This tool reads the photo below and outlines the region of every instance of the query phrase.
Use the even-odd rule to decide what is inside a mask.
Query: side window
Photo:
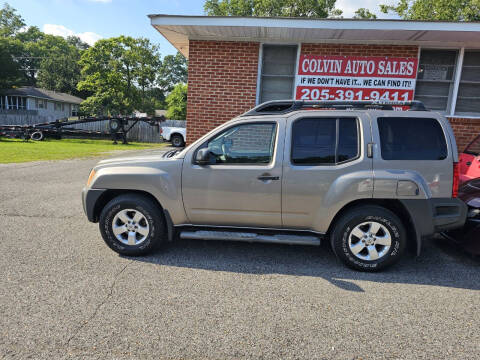
[[[358,129],[357,120],[354,118],[305,118],[294,122],[292,128],[292,141],[291,160],[293,164],[300,165],[324,165],[335,164],[351,160],[357,157],[359,152]]]
[[[441,126],[436,119],[428,118],[419,118],[389,117],[387,118],[378,118],[377,122],[379,130],[381,145],[381,155],[384,160],[441,160],[446,158],[448,154],[446,140]]]
[[[217,136],[208,142],[208,149],[212,157],[212,164],[267,164],[271,162],[273,155],[275,142],[276,128],[276,124],[272,123],[253,123],[239,125],[228,129]]]

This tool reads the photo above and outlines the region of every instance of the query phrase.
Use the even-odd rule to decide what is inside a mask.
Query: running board
[[[180,238],[184,239],[205,240],[219,240],[236,241],[251,242],[274,243],[297,245],[310,245],[319,246],[321,241],[317,236],[279,234],[271,235],[243,232],[236,232],[214,231],[200,230],[198,231],[182,231],[180,234]]]

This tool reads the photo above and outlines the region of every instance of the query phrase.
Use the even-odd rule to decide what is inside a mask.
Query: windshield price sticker
[[[299,60],[298,69],[295,81],[296,85],[295,96],[296,100],[372,100],[395,101],[413,101],[416,79],[418,62],[417,58],[364,57],[336,56],[321,56],[301,55]]]

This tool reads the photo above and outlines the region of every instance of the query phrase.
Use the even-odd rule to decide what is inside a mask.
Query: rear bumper
[[[464,225],[467,215],[467,206],[464,202],[457,198],[433,198],[425,200],[416,199],[412,200],[406,199],[400,200],[409,212],[413,222],[419,231],[422,237],[433,235],[435,233],[447,230],[458,228]]]
[[[95,206],[100,196],[107,190],[103,189],[92,189],[84,188],[82,192],[82,202],[84,211],[87,217],[90,222],[98,222],[98,220],[95,216]]]
[[[467,206],[464,202],[457,198],[432,198],[430,199],[404,199],[400,200],[410,214],[411,220],[414,226],[417,237],[417,254],[419,254],[421,249],[421,239],[432,236],[437,233],[462,227],[465,223],[467,215]]]

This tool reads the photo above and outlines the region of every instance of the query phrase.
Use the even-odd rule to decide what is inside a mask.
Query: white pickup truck
[[[165,141],[170,141],[174,147],[182,147],[185,145],[186,133],[186,128],[178,127],[168,127],[166,126],[161,128],[161,134],[162,136]]]

